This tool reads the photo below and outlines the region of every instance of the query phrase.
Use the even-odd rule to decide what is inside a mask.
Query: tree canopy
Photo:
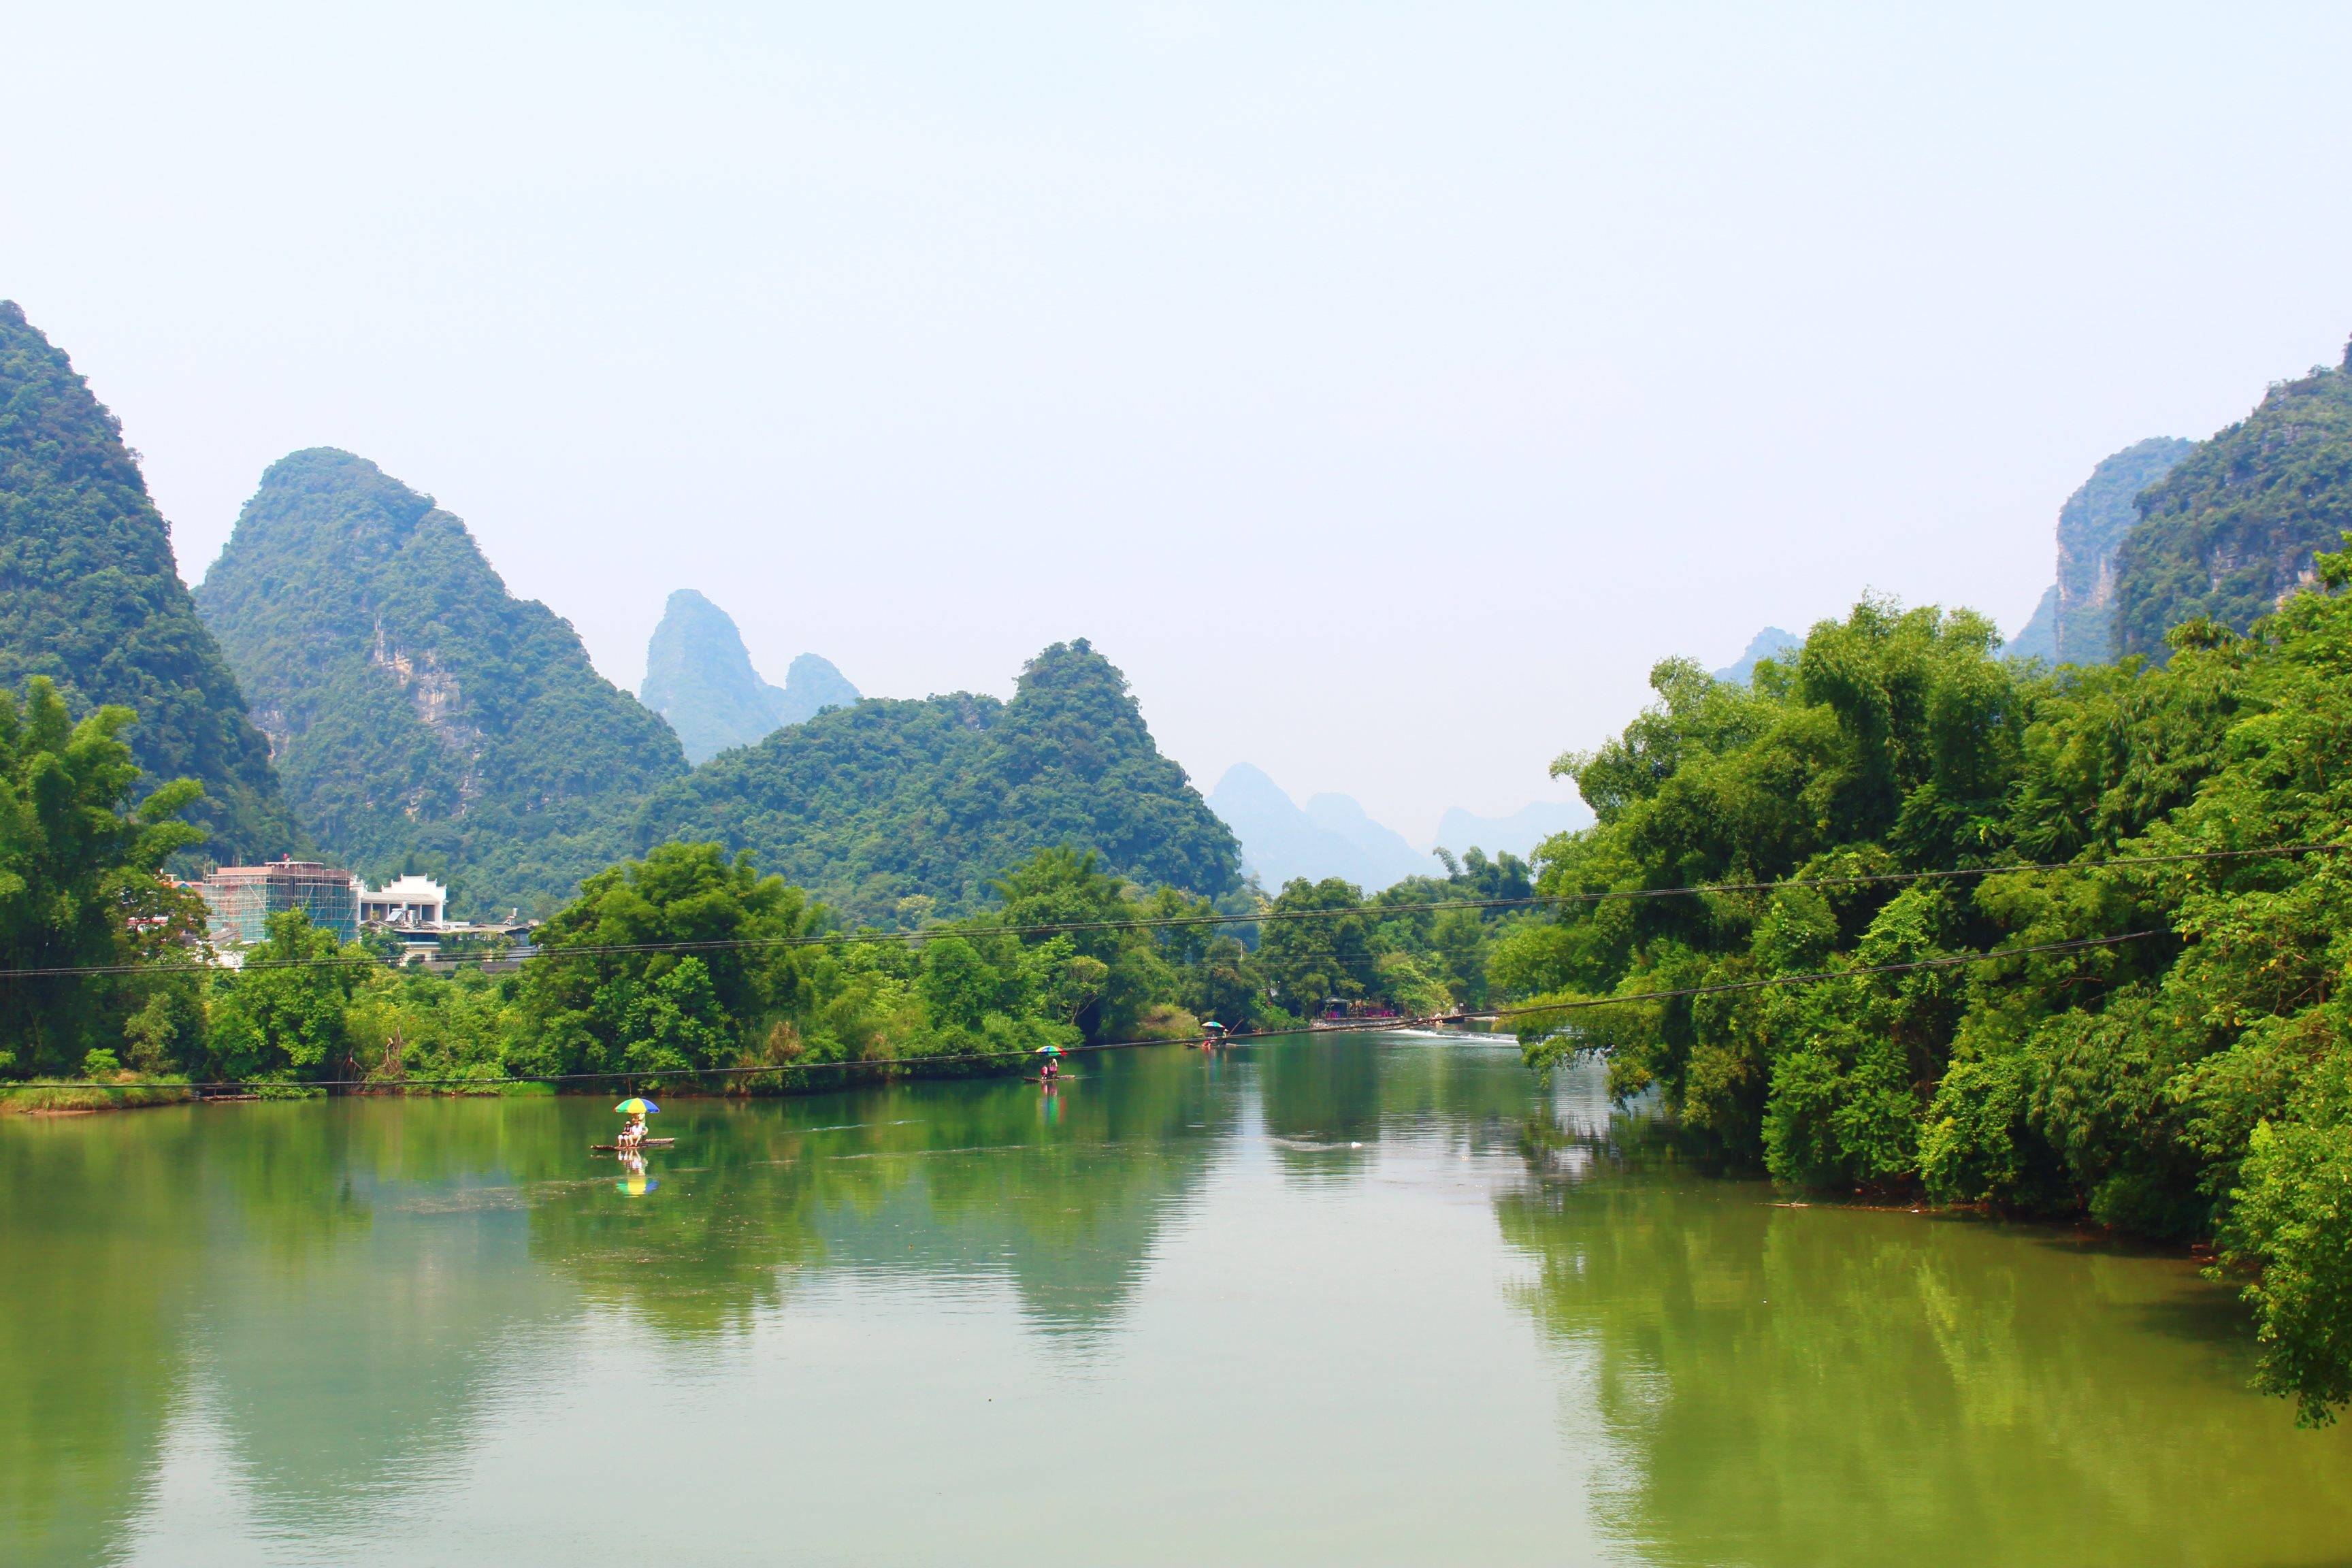
[[[130,809],[141,773],[121,733],[133,722],[129,710],[110,705],[74,723],[61,694],[46,677],[29,680],[24,704],[0,691],[0,968],[131,967],[176,952],[179,940],[202,928],[199,905],[159,879],[158,871],[171,855],[203,837],[201,830],[177,819],[200,798],[201,786],[190,779],[167,783]],[[117,1052],[125,1044],[132,1016],[149,999],[140,975],[23,975],[0,985],[0,1073],[52,1074],[79,1070],[91,1051]]]

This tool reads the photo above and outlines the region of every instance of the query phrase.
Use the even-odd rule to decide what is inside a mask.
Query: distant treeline
[[[1289,1027],[1334,1001],[1436,1015],[1485,1001],[1486,957],[1515,915],[1414,909],[1417,904],[1527,896],[1528,868],[1473,853],[1444,879],[1415,879],[1368,901],[1349,883],[1296,881],[1271,901],[1240,891],[1218,904],[1168,887],[1149,889],[1103,870],[1094,852],[1060,845],[1027,853],[991,883],[985,911],[898,931],[846,926],[805,891],[714,843],[671,842],[596,874],[537,934],[538,957],[504,973],[470,964],[451,974],[393,966],[396,943],[342,945],[296,910],[276,916],[236,969],[190,963],[205,930],[202,901],[155,875],[199,830],[178,820],[197,796],[193,781],[166,785],[131,809],[139,772],[122,738],[132,715],[115,707],[72,724],[58,693],[37,679],[25,707],[0,700],[5,805],[16,829],[0,842],[0,968],[84,972],[12,976],[0,988],[8,1025],[0,1072],[16,1079],[230,1082],[298,1089],[326,1080],[474,1086],[600,1074],[751,1089],[801,1087],[847,1063],[879,1069],[916,1058],[1007,1062],[1049,1046],[1197,1037],[1210,1020],[1238,1030]]]

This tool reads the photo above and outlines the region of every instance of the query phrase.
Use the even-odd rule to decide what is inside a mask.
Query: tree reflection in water
[[[1132,1294],[1157,1233],[1197,1181],[1234,1120],[1234,1099],[1179,1052],[1090,1058],[1081,1076],[1049,1097],[1022,1081],[916,1086],[747,1106],[676,1100],[668,1128],[680,1137],[677,1153],[651,1163],[678,1202],[617,1205],[594,1189],[552,1190],[531,1211],[531,1254],[577,1281],[592,1303],[627,1310],[665,1333],[690,1337],[744,1330],[759,1311],[779,1307],[798,1279],[828,1273],[919,1278],[931,1285],[1008,1283],[1034,1325],[1059,1333],[1105,1328]]]
[[[1537,1265],[1519,1300],[1553,1341],[1590,1359],[1571,1398],[1596,1402],[1601,1425],[1626,1458],[1625,1488],[1607,1507],[1616,1531],[1644,1555],[1668,1563],[2340,1563],[2352,1541],[2352,1447],[2344,1432],[2296,1432],[2284,1405],[2250,1395],[2251,1353],[2226,1297],[2182,1260],[2128,1256],[2071,1235],[1966,1219],[1784,1202],[1766,1186],[1700,1177],[1679,1168],[1652,1125],[1596,1110],[1597,1079],[1589,1076],[1551,1126],[1530,1128],[1527,1153],[1539,1180],[1496,1201],[1501,1233]]]
[[[1538,1087],[1507,1049],[1329,1037],[1244,1047],[1212,1059],[1181,1049],[1086,1059],[1055,1096],[1013,1082],[931,1083],[759,1104],[670,1101],[642,1197],[615,1190],[620,1168],[586,1153],[612,1130],[607,1100],[377,1101],[170,1110],[0,1131],[0,1307],[12,1343],[0,1386],[0,1561],[248,1560],[257,1541],[364,1543],[436,1507],[462,1506],[478,1463],[517,1461],[515,1413],[601,1409],[594,1371],[643,1362],[655,1387],[709,1371],[714,1389],[667,1407],[664,1441],[768,1428],[743,1389],[795,1387],[821,1424],[849,1396],[876,1410],[861,1439],[888,1446],[929,1407],[933,1377],[968,1375],[970,1396],[1014,1366],[1058,1369],[1028,1387],[1033,1438],[1117,1432],[1141,1398],[1198,1439],[1174,1457],[1139,1442],[1152,1476],[1238,1441],[1233,1407],[1298,1376],[1336,1408],[1360,1397],[1423,1403],[1397,1430],[1318,1428],[1314,1400],[1256,1407],[1300,1436],[1274,1457],[1307,1494],[1362,1482],[1418,1431],[1457,1434],[1424,1468],[1485,1437],[1567,1492],[1495,1516],[1583,1529],[1590,1487],[1628,1555],[1667,1563],[2327,1563],[2352,1535],[2352,1437],[2294,1432],[2284,1408],[2247,1393],[2243,1326],[2182,1260],[2125,1256],[2053,1233],[1895,1213],[1777,1206],[1768,1188],[1696,1176],[1675,1163],[1654,1121],[1614,1111],[1591,1071]],[[1317,1351],[1374,1342],[1404,1324],[1484,1380],[1433,1378]],[[1284,1332],[1303,1335],[1232,1394],[1199,1375]],[[230,1510],[208,1554],[140,1532],[204,1523],[205,1505]],[[873,1356],[795,1384],[793,1354],[816,1343]],[[213,1444],[221,1469],[180,1464],[179,1433]],[[1547,1387],[1560,1389],[1561,1421],[1544,1446]],[[981,1336],[908,1340],[963,1318]],[[1323,1271],[1307,1281],[1282,1271],[1306,1255]],[[1457,1503],[1429,1517],[1458,1532]]]

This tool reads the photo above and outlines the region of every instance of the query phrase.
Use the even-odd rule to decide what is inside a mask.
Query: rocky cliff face
[[[459,520],[354,455],[320,447],[273,464],[195,598],[244,684],[300,821],[324,852],[376,878],[411,865],[448,877],[460,911],[548,906],[624,850],[623,825],[653,789],[686,773],[685,757],[661,720],[596,673],[572,628],[541,604],[514,600]]]
[[[149,785],[190,776],[204,784],[207,800],[192,815],[211,835],[204,851],[222,860],[255,859],[295,847],[296,833],[263,735],[248,719],[238,683],[179,577],[169,534],[115,422],[71,365],[13,302],[0,301],[0,689],[16,690],[32,675],[56,680],[77,715],[110,702],[131,708],[139,716],[128,737]]]
[[[2200,616],[2242,631],[2310,579],[2314,552],[2337,549],[2352,521],[2352,350],[2344,366],[2315,368],[2306,377],[2274,384],[2251,416],[2198,446],[2142,498],[2140,523],[2128,533],[2116,555],[2113,592],[2118,652],[2164,658],[2168,631]]]
[[[673,592],[647,648],[646,675],[639,691],[646,704],[662,715],[678,737],[688,761],[697,765],[723,751],[758,742],[779,727],[805,721],[824,708],[851,705],[860,700],[858,692],[831,663],[814,654],[803,654],[792,663],[784,688],[770,685],[754,668],[733,620],[710,600],[691,589]]]
[[[2056,662],[2084,664],[2108,662],[2116,657],[2115,615],[2117,556],[2124,539],[2139,520],[2138,497],[2163,479],[2195,448],[2195,442],[2173,437],[2155,437],[2137,443],[2100,461],[2087,480],[2063,505],[2057,523],[2057,573],[2054,636]]]

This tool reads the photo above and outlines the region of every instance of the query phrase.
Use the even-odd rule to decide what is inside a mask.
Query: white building
[[[380,889],[371,889],[359,883],[359,918],[361,924],[378,924],[415,929],[437,929],[446,923],[446,888],[427,878],[405,874]]]

